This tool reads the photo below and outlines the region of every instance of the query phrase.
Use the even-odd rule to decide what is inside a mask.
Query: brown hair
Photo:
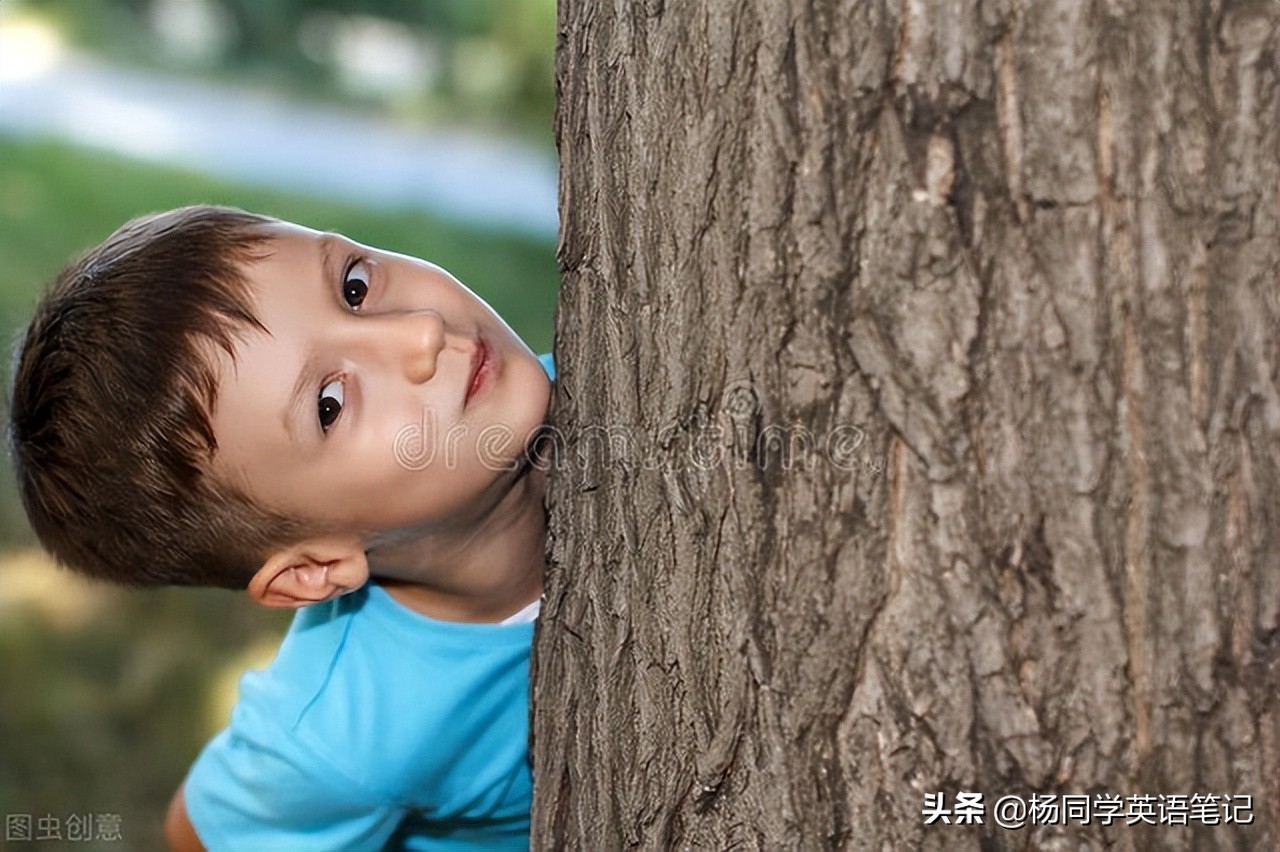
[[[200,205],[132,219],[61,272],[40,302],[17,353],[10,405],[10,450],[24,507],[39,540],[62,563],[85,574],[135,586],[202,585],[243,588],[271,549],[298,537],[297,524],[265,510],[205,474],[217,446],[210,419],[217,391],[216,350],[232,355],[238,335],[262,327],[252,311],[252,294],[241,270],[269,238],[262,226],[276,220],[232,208]]]

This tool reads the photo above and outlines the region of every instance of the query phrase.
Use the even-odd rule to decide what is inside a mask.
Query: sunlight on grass
[[[37,78],[44,75],[62,59],[65,49],[61,36],[52,26],[40,20],[24,15],[4,12],[4,5],[0,5],[0,82]]]
[[[48,623],[65,632],[81,629],[105,610],[119,602],[122,593],[117,589],[85,580],[60,567],[45,552],[35,549],[25,549],[0,555],[0,575],[5,579],[0,586],[0,618],[8,618],[23,609],[39,613]]]
[[[246,671],[264,668],[273,660],[280,643],[279,637],[271,636],[259,640],[225,663],[213,678],[209,686],[204,719],[206,735],[210,737],[226,726],[238,698],[238,681]]]

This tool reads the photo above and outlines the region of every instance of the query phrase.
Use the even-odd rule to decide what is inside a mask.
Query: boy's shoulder
[[[278,724],[292,730],[328,696],[338,701],[345,692],[359,688],[366,700],[379,697],[392,699],[430,687],[435,692],[447,691],[450,684],[494,677],[493,660],[527,656],[532,637],[532,624],[506,626],[438,621],[415,613],[396,601],[375,581],[352,593],[298,610],[271,664],[263,670],[245,675],[241,699],[267,700],[276,710]],[[407,674],[431,675],[428,680],[405,679]]]
[[[299,611],[270,667],[244,676],[236,713],[248,718],[271,715],[270,722],[365,787],[400,797],[431,773],[431,767],[448,766],[464,752],[489,739],[482,731],[462,732],[458,721],[507,708],[512,721],[524,721],[527,707],[527,670],[534,625],[463,624],[433,620],[406,609],[374,582],[354,593]]]

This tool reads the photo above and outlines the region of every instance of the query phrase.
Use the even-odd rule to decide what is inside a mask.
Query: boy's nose
[[[428,381],[435,375],[438,355],[445,345],[445,330],[443,318],[433,310],[407,312],[392,317],[384,339],[384,345],[389,346],[409,382],[419,384]]]

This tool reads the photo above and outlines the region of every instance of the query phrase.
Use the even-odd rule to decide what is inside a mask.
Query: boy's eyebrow
[[[315,353],[311,352],[300,371],[289,396],[289,401],[283,414],[284,426],[294,444],[300,444],[308,433],[303,432],[299,427],[308,393],[320,380],[317,367]],[[318,240],[320,259],[321,289],[327,289],[329,282],[335,281],[339,274],[337,262],[338,235],[327,232],[322,234]]]
[[[309,390],[314,388],[319,379],[314,352],[304,364],[290,393],[289,401],[283,415],[283,423],[294,444],[301,444],[305,435],[299,428]]]
[[[325,232],[320,236],[319,243],[321,262],[321,270],[324,281],[336,281],[340,274],[337,263],[339,235],[329,232]]]

